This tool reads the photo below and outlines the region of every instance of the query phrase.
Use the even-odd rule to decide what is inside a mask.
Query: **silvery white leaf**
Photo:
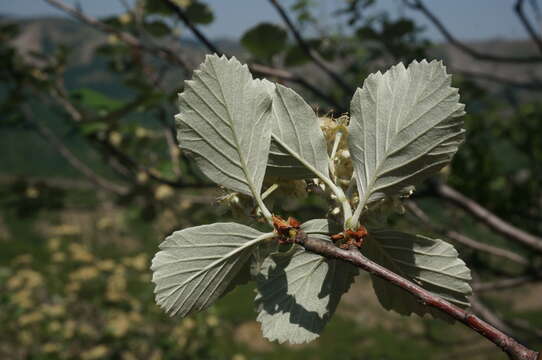
[[[459,103],[458,90],[451,87],[451,76],[446,74],[445,68],[441,62],[433,61],[428,64],[424,59],[421,63],[413,61],[407,69],[401,63],[393,67],[384,74],[378,73],[370,75],[365,81],[362,89],[357,90],[351,102],[351,118],[349,128],[349,146],[353,161],[360,199],[360,211],[365,205],[386,195],[393,195],[407,186],[417,183],[449,163],[464,138],[463,121],[456,118],[464,114],[464,105]]]
[[[266,175],[290,178],[316,178],[315,173],[298,159],[300,159],[314,169],[328,177],[329,162],[325,140],[319,125],[319,120],[314,111],[293,89],[276,84],[273,95],[273,132]],[[285,149],[285,145],[289,150]]]
[[[465,264],[458,256],[456,249],[450,244],[441,240],[389,230],[373,230],[365,241],[362,251],[367,257],[401,276],[414,282],[435,294],[461,307],[469,307],[468,297],[471,293],[469,282],[471,278],[470,271]],[[415,313],[421,316],[426,313],[430,313],[435,316],[442,317],[441,312],[420,304],[413,296],[396,286],[375,276],[371,276],[376,294],[384,308],[406,315]]]
[[[185,316],[191,312],[200,311],[210,306],[224,292],[243,266],[251,256],[253,248],[265,238],[269,238],[272,234],[265,234],[244,225],[233,223],[217,223],[209,225],[197,226],[174,232],[160,246],[160,250],[152,260],[153,281],[155,285],[156,302],[169,314]],[[244,267],[246,271],[250,271],[249,267]]]
[[[206,176],[215,182],[228,188],[248,195],[259,196],[265,172],[270,143],[271,129],[271,95],[268,88],[262,81],[253,79],[246,65],[242,65],[233,57],[229,59],[209,54],[198,70],[194,71],[193,79],[185,82],[185,90],[180,95],[180,112],[176,117],[179,145],[194,154],[198,165]]]
[[[260,273],[257,277],[258,294],[256,298],[259,313],[257,320],[261,323],[263,335],[270,340],[277,340],[278,342],[305,343],[317,338],[334,312],[342,295],[348,290],[358,272],[357,268],[347,263],[338,260],[330,259],[306,251],[298,245],[292,255],[278,254],[267,258],[262,265]],[[316,219],[302,224],[301,229],[311,236],[330,241],[327,235],[327,219]]]

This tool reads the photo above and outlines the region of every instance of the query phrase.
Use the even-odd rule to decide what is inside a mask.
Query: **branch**
[[[272,68],[261,64],[249,64],[249,68],[255,73],[260,75],[276,77],[283,80],[297,83],[304,87],[313,93],[319,98],[331,105],[335,107],[338,112],[345,112],[342,106],[330,96],[321,91],[319,88],[306,81],[306,79],[285,70]],[[182,8],[171,0],[162,0],[163,3],[169,7],[192,32],[196,38],[206,46],[209,51],[221,55],[225,54],[206,37],[188,17]]]
[[[258,64],[249,64],[249,68],[253,73],[265,76],[271,77],[275,77],[285,81],[297,83],[310,91],[319,98],[325,101],[330,105],[334,106],[336,111],[339,113],[343,113],[346,111],[343,106],[330,96],[326,94],[317,87],[308,82],[306,79],[298,75],[281,69],[277,69],[269,67],[264,65]]]
[[[208,48],[208,50],[220,56],[224,54],[221,50],[212,43],[197,27],[188,17],[183,9],[176,3],[170,0],[162,0],[163,3],[180,18],[183,23],[189,28],[196,38]]]
[[[487,282],[477,282],[473,284],[473,290],[477,292],[493,291],[511,288],[521,286],[525,284],[542,280],[542,272],[535,274],[527,275],[504,279]]]
[[[37,121],[33,120],[33,116],[27,108],[24,105],[21,109],[27,122],[33,125],[40,135],[47,140],[70,165],[89,179],[93,183],[101,187],[118,195],[126,195],[130,190],[126,187],[112,182],[102,177],[96,173],[73,154],[56,136],[49,128]]]
[[[330,242],[320,239],[310,238],[300,230],[294,242],[302,246],[307,250],[325,257],[339,259],[350,263],[401,288],[417,298],[423,304],[441,311],[456,320],[478,333],[495,344],[513,360],[538,360],[538,353],[525,347],[510,336],[474,315],[452,304],[372,261],[367,258],[356,248],[351,248],[348,250],[341,249]]]
[[[402,0],[409,7],[422,13],[440,32],[449,43],[470,56],[478,60],[483,61],[517,64],[536,63],[542,62],[542,57],[536,56],[514,57],[494,55],[482,53],[467,45],[461,42],[456,38],[452,34],[436,16],[427,8],[421,0]]]
[[[542,238],[535,236],[520,229],[500,218],[473,200],[467,197],[445,184],[441,183],[434,183],[433,189],[436,195],[463,209],[482,222],[491,229],[500,234],[512,240],[520,243],[542,253]]]
[[[179,65],[186,70],[191,69],[185,61],[169,48],[156,46],[148,46],[143,44],[140,40],[129,33],[118,30],[102,22],[95,18],[85,14],[75,7],[70,6],[59,0],[43,0],[51,5],[67,13],[82,22],[103,32],[115,35],[123,42],[133,47],[140,49],[169,61],[172,61]]]
[[[505,78],[497,75],[478,72],[468,71],[456,69],[450,71],[466,78],[471,78],[489,81],[503,85],[531,91],[538,91],[542,90],[542,85],[539,81],[523,82]]]
[[[540,52],[542,53],[542,39],[538,35],[523,11],[524,0],[517,0],[514,9],[521,22],[533,41],[537,46]]]
[[[269,1],[279,14],[293,35],[296,41],[306,55],[310,58],[312,62],[331,78],[334,81],[348,94],[352,94],[354,90],[343,78],[327,65],[324,59],[313,49],[309,45],[304,39],[289,17],[284,8],[277,0],[269,0]]]
[[[527,259],[520,255],[511,251],[488,244],[479,242],[453,230],[448,230],[438,226],[433,223],[425,212],[412,200],[407,200],[404,204],[423,224],[433,231],[453,240],[458,243],[473,249],[487,253],[491,255],[503,258],[521,265],[529,265],[529,261]]]

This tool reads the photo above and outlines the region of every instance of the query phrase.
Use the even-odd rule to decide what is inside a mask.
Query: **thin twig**
[[[275,77],[287,81],[297,83],[310,91],[325,102],[335,107],[338,112],[343,112],[344,108],[335,100],[330,96],[326,94],[317,87],[309,83],[305,78],[282,69],[271,68],[271,67],[259,64],[249,64],[249,68],[255,73],[261,75]],[[183,9],[177,4],[170,0],[161,0],[164,4],[168,6],[191,31],[198,40],[207,47],[210,52],[221,55],[226,54],[221,50],[200,31],[197,27],[188,17]]]
[[[452,230],[445,229],[433,223],[427,214],[412,200],[407,200],[404,204],[407,209],[426,226],[433,231],[442,235],[458,243],[473,249],[487,253],[491,255],[503,258],[521,265],[528,265],[529,261],[522,256],[511,251],[488,244],[482,243],[468,237],[462,234]]]
[[[482,292],[500,290],[512,288],[524,285],[530,283],[542,280],[542,272],[539,273],[527,275],[504,279],[497,280],[489,282],[478,282],[474,283],[472,287],[475,292]]]
[[[293,35],[296,41],[304,53],[310,58],[313,63],[325,73],[343,89],[349,95],[353,93],[354,89],[338,74],[334,71],[318,53],[307,43],[289,17],[283,6],[276,0],[268,0],[276,10]]]
[[[538,81],[524,82],[517,81],[512,79],[505,78],[498,75],[478,72],[468,71],[456,69],[450,71],[456,74],[460,75],[468,79],[478,79],[492,82],[511,87],[532,91],[538,91],[542,90],[542,83]]]
[[[446,184],[440,183],[433,183],[433,189],[436,195],[463,209],[489,227],[489,228],[513,241],[520,243],[533,249],[538,252],[542,252],[542,238],[536,236],[526,232],[505,221],[482,206],[473,200],[460,193]]]
[[[477,50],[463,43],[453,36],[451,32],[446,28],[439,18],[428,9],[421,0],[402,0],[407,6],[420,12],[436,27],[448,42],[463,52],[478,60],[483,61],[506,63],[514,64],[537,63],[542,62],[542,57],[538,56],[515,57],[494,55],[480,52]]]
[[[439,310],[473,330],[477,332],[495,344],[513,360],[538,360],[538,352],[529,349],[510,336],[473,314],[454,305],[374,262],[365,257],[357,248],[352,248],[348,250],[341,249],[330,242],[309,237],[300,230],[294,242],[302,246],[307,250],[325,257],[339,259],[350,263],[394,285],[399,287],[417,298],[419,302],[429,307]]]
[[[514,9],[522,24],[534,43],[536,44],[540,52],[542,53],[542,40],[537,33],[529,21],[523,10],[524,0],[517,0]]]
[[[140,40],[129,33],[118,30],[106,24],[91,16],[84,14],[80,10],[65,3],[60,0],[44,0],[53,6],[67,13],[82,22],[103,32],[115,35],[120,40],[132,47],[140,49],[164,59],[175,63],[183,68],[183,69],[188,71],[190,68],[186,62],[171,49],[161,46],[148,46],[143,44]]]
[[[106,179],[96,173],[73,154],[69,148],[63,144],[49,128],[38,121],[34,121],[34,116],[27,107],[22,106],[21,110],[23,113],[27,122],[34,126],[38,133],[51,144],[64,159],[75,169],[85,176],[94,184],[106,190],[114,193],[118,195],[126,195],[130,190],[125,186],[120,185]]]

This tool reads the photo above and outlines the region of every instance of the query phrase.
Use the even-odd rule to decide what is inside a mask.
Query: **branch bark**
[[[525,29],[531,38],[538,48],[542,54],[542,39],[538,35],[534,28],[529,21],[523,10],[524,0],[517,0],[514,9]]]
[[[460,193],[446,184],[433,182],[433,189],[437,196],[463,209],[479,220],[491,229],[509,239],[520,243],[532,249],[542,253],[542,238],[531,234],[524,231],[507,222],[491,212],[473,200]]]
[[[315,50],[311,48],[309,44],[307,43],[289,17],[283,6],[276,0],[269,0],[271,4],[276,10],[293,35],[296,41],[305,54],[310,58],[313,63],[325,73],[334,81],[349,95],[353,93],[354,89],[338,74],[327,64]]]
[[[65,160],[74,168],[89,179],[94,184],[106,190],[114,193],[118,195],[124,195],[128,193],[129,189],[122,185],[117,184],[104,178],[97,174],[83,162],[75,156],[49,128],[37,121],[33,120],[33,116],[27,108],[23,106],[21,109],[27,122],[33,125],[39,134],[50,143]]]
[[[313,85],[298,75],[282,69],[271,68],[271,67],[259,64],[249,64],[249,68],[255,73],[261,75],[275,77],[287,81],[297,83],[310,91],[319,98],[331,105],[340,113],[344,112],[344,108],[335,100],[330,96],[326,94],[317,87]],[[211,52],[220,55],[226,55],[223,51],[218,48],[215,44],[206,37],[188,17],[182,8],[171,0],[162,0],[163,3],[168,6],[191,31],[196,38]]]
[[[356,266],[397,286],[414,296],[423,304],[441,311],[456,320],[478,333],[495,344],[513,360],[540,360],[538,352],[529,349],[510,336],[481,319],[475,315],[452,304],[372,261],[367,258],[356,248],[352,248],[345,250],[339,248],[330,242],[309,237],[300,230],[294,242],[302,246],[307,250],[325,257],[339,259],[350,263]]]
[[[463,52],[476,59],[482,61],[497,62],[501,63],[518,64],[538,63],[542,62],[542,57],[538,56],[514,57],[494,55],[480,52],[455,38],[452,34],[444,25],[437,16],[430,11],[421,0],[402,0],[409,7],[422,13],[439,31],[450,44]]]
[[[522,256],[514,252],[488,244],[482,243],[455,231],[445,229],[434,224],[424,211],[412,200],[409,200],[404,203],[406,208],[413,214],[426,226],[433,231],[442,235],[458,243],[473,249],[487,253],[491,255],[503,258],[521,265],[529,265],[529,261]]]

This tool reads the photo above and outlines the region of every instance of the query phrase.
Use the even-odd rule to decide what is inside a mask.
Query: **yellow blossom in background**
[[[78,235],[81,233],[81,229],[77,225],[71,224],[61,224],[63,225],[53,226],[49,229],[49,232],[54,236],[69,236]]]
[[[129,13],[125,13],[118,16],[118,19],[120,23],[125,25],[131,22],[132,18],[132,15]]]
[[[113,34],[109,34],[107,37],[107,42],[111,45],[116,45],[119,41],[118,37],[117,36]]]
[[[106,356],[108,352],[108,348],[104,345],[100,345],[83,352],[80,357],[84,360],[89,360],[100,359]]]
[[[106,260],[99,261],[96,265],[97,268],[102,271],[110,271],[114,269],[115,265],[114,261],[110,259],[106,259]]]
[[[121,143],[123,139],[123,135],[120,133],[116,131],[112,131],[109,135],[109,139],[108,137],[110,143],[115,146],[119,146]]]
[[[62,304],[48,304],[43,306],[43,312],[47,315],[51,317],[57,317],[61,316],[65,314],[66,310],[65,306]]]
[[[65,261],[66,257],[65,253],[61,252],[57,252],[52,255],[52,261],[57,263]]]
[[[133,257],[128,257],[123,260],[123,264],[127,266],[129,266],[137,270],[143,271],[149,268],[149,264],[147,255],[143,253]]]
[[[54,333],[59,332],[62,328],[62,326],[60,322],[58,321],[53,321],[48,324],[48,331],[52,333]]]
[[[99,272],[97,268],[93,266],[86,266],[81,268],[70,274],[70,279],[73,281],[87,281],[93,279],[99,275]]]
[[[125,270],[122,266],[117,266],[114,271],[112,275],[109,276],[107,283],[106,298],[111,301],[118,301],[122,300],[126,298],[126,290],[127,284]]]
[[[25,330],[18,332],[18,338],[21,344],[27,346],[32,344],[33,339],[32,335],[29,331]]]
[[[43,284],[43,277],[37,272],[29,269],[25,269],[19,271],[12,276],[7,282],[7,288],[11,290],[24,286],[27,288],[34,288]]]
[[[172,187],[168,185],[163,184],[158,186],[157,186],[154,193],[155,199],[160,200],[164,200],[172,197],[175,193]]]
[[[23,290],[14,293],[11,297],[11,301],[14,305],[15,304],[24,309],[30,308],[34,305],[32,299],[32,293],[31,291],[27,289],[23,289]]]
[[[207,317],[206,320],[207,325],[211,327],[215,327],[218,326],[219,322],[219,318],[214,315],[211,315]]]
[[[63,334],[64,338],[69,339],[71,339],[75,334],[76,327],[77,325],[75,321],[70,319],[71,320],[67,320],[64,324],[63,330]]]
[[[82,245],[78,243],[72,242],[69,246],[69,250],[71,255],[71,259],[76,261],[85,262],[90,262],[94,260],[94,259],[93,255],[89,252],[87,248]]]
[[[53,343],[45,343],[41,348],[41,350],[45,353],[47,353],[60,352],[62,348],[59,344]]]
[[[61,242],[62,241],[58,238],[50,238],[47,242],[47,246],[48,250],[52,252],[56,251],[60,248]]]
[[[21,326],[25,326],[33,323],[41,321],[44,318],[43,313],[36,311],[31,313],[25,314],[19,317],[18,322]]]
[[[137,179],[138,183],[143,184],[144,184],[148,181],[149,177],[149,175],[145,172],[143,171],[139,171],[137,175]]]
[[[33,199],[39,197],[40,193],[38,189],[36,187],[30,186],[26,188],[25,194],[27,198]],[[38,77],[37,75],[36,77]]]
[[[23,254],[25,255],[20,255],[16,257],[13,261],[13,265],[20,265],[31,264],[32,262],[32,256],[29,254]]]
[[[130,323],[131,323],[129,318],[126,314],[122,313],[114,313],[107,321],[107,326],[108,330],[113,336],[117,337],[121,337],[125,335],[128,331],[130,327]]]

